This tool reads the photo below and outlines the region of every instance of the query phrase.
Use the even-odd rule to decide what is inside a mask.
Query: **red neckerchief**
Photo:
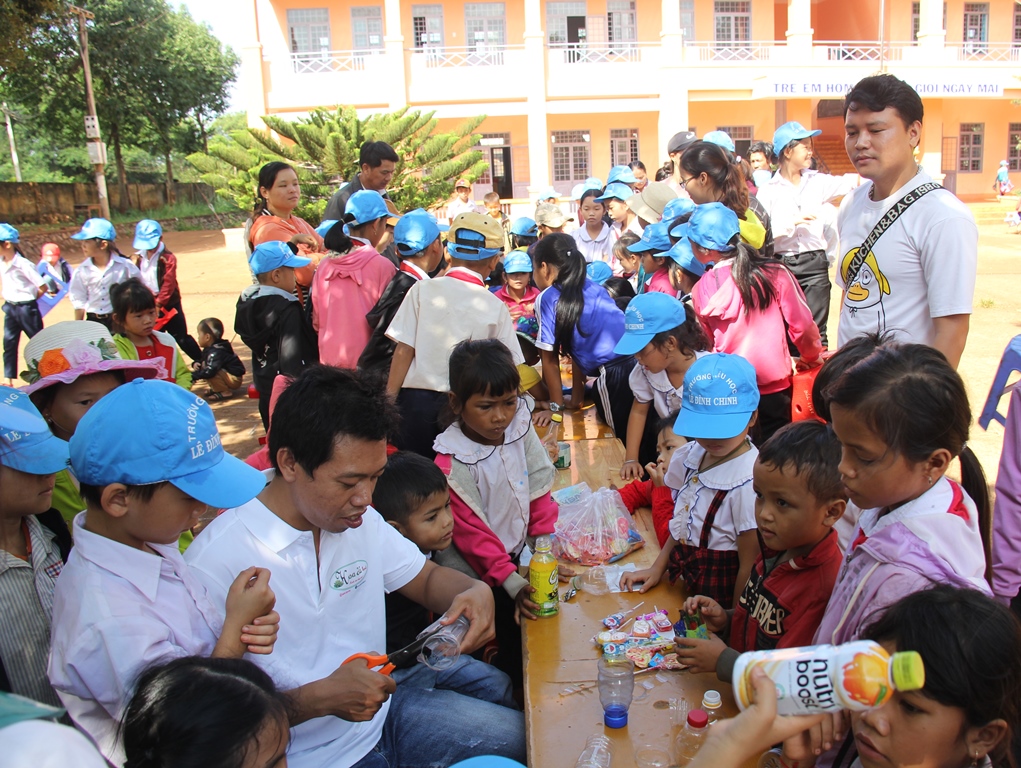
[[[454,267],[447,272],[445,276],[454,279],[481,287],[485,288],[485,281],[479,274],[469,269],[462,267]]]
[[[400,267],[400,271],[404,273],[412,276],[417,280],[429,279],[428,274],[423,270],[421,270],[414,265],[402,260]]]

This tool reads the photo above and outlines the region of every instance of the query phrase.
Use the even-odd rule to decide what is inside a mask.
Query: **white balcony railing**
[[[597,63],[635,63],[641,61],[641,48],[659,45],[634,42],[620,42],[608,43],[550,43],[548,47],[552,56],[560,56],[563,63],[572,64]]]
[[[327,51],[300,53],[292,53],[290,57],[294,74],[315,74],[333,72],[357,72],[366,70],[366,60],[374,56],[384,56],[383,50],[362,50],[358,51]]]
[[[523,50],[524,46],[490,45],[480,45],[469,47],[432,47],[409,49],[414,58],[422,60],[427,68],[458,67],[502,67],[507,65],[507,52],[514,50]]]
[[[948,44],[946,49],[955,51],[957,61],[962,62],[974,61],[985,62],[1016,62],[1021,61],[1021,48],[1015,43],[968,42],[961,44]]]
[[[689,61],[710,62],[742,62],[767,60],[771,58],[773,49],[777,47],[777,43],[773,41],[691,41],[683,44],[687,52],[685,59]]]

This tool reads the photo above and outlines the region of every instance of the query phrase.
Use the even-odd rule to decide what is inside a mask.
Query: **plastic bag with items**
[[[616,490],[605,488],[593,492],[586,484],[582,483],[559,491],[553,495],[559,506],[559,515],[553,536],[553,553],[558,559],[591,566],[611,563],[644,546],[644,540],[634,525],[632,518]]]

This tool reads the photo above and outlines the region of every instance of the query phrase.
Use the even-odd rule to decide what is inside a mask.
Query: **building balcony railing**
[[[296,53],[291,54],[292,71],[297,74],[317,74],[331,72],[351,72],[364,71],[366,67],[366,60],[371,57],[384,55],[382,49],[373,49],[369,50],[341,51],[327,51]]]
[[[605,63],[633,63],[641,61],[642,55],[641,48],[658,47],[659,43],[642,43],[628,42],[584,43],[564,43],[554,42],[547,45],[550,52],[550,59],[560,61],[566,64]]]
[[[522,50],[524,46],[511,46],[499,44],[490,44],[467,47],[430,47],[409,49],[413,65],[418,64],[429,69],[451,67],[502,67],[507,65],[508,52]]]

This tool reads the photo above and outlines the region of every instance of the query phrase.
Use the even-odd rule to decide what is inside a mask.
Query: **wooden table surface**
[[[634,750],[643,745],[653,745],[672,755],[675,731],[669,699],[683,700],[688,708],[699,708],[705,690],[719,690],[723,701],[722,718],[738,714],[729,685],[719,682],[714,673],[692,674],[685,671],[653,671],[638,675],[627,728],[617,729],[604,728],[597,688],[564,696],[563,690],[573,684],[595,682],[599,649],[592,641],[605,616],[645,601],[641,614],[656,607],[667,609],[671,620],[676,622],[685,596],[683,589],[663,583],[644,595],[626,593],[595,596],[580,592],[570,603],[561,603],[559,616],[524,622],[523,641],[526,728],[528,739],[528,765],[532,768],[569,768],[575,764],[589,736],[601,732],[609,736],[614,745],[613,768],[634,767]],[[610,438],[572,440],[572,467],[559,471],[555,487],[562,488],[584,480],[593,489],[614,484],[620,487],[619,471],[625,450],[618,439]],[[659,551],[649,511],[641,509],[634,519],[647,544],[622,562],[635,562],[640,568],[652,563]],[[646,681],[652,685],[649,691],[642,685]]]

